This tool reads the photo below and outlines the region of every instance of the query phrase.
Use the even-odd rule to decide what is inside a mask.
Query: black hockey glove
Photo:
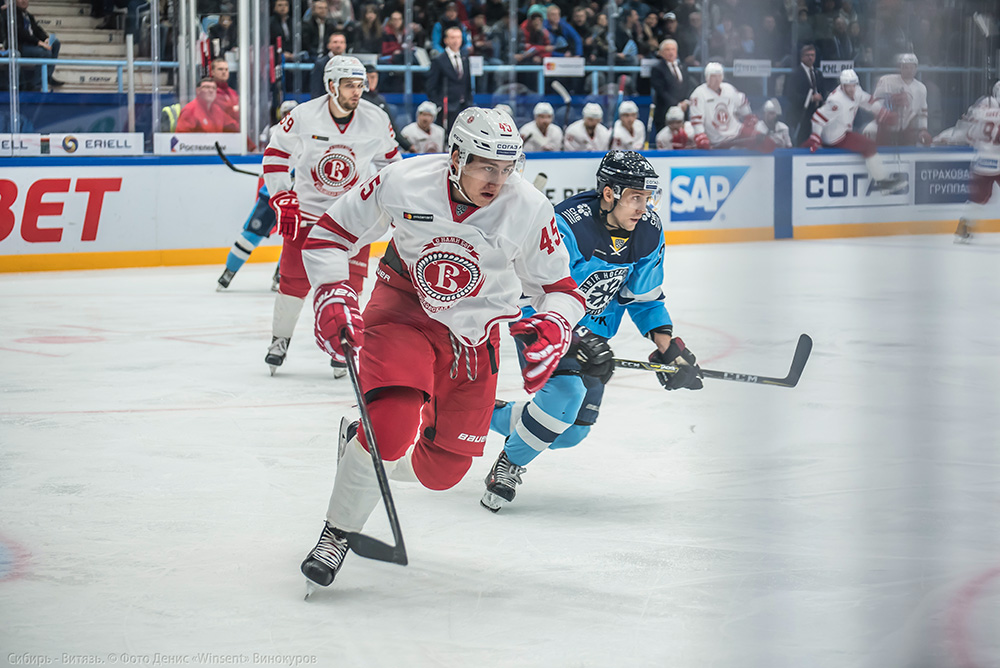
[[[669,365],[677,365],[678,371],[674,373],[656,373],[657,379],[666,390],[672,390],[684,388],[694,390],[702,389],[703,385],[700,368],[696,363],[696,358],[679,337],[673,337],[667,350],[662,353],[658,350],[653,351],[648,358],[650,362]]]
[[[591,376],[600,380],[602,384],[606,384],[612,376],[614,369],[613,353],[610,347],[608,340],[595,334],[584,327],[579,327],[574,330],[572,344],[569,352],[580,364],[580,373]]]

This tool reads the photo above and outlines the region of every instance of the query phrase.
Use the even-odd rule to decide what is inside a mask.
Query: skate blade
[[[510,502],[497,495],[487,491],[484,494],[480,502],[483,507],[489,510],[493,513],[497,513],[502,508]]]
[[[269,365],[270,373],[272,377],[274,376],[278,368],[278,366],[274,365]]]
[[[347,370],[343,369],[335,368],[333,371],[333,375],[334,379],[339,379],[343,378],[347,376]]]
[[[304,599],[305,601],[309,601],[311,596],[321,588],[318,585],[307,579],[306,582],[306,587]]]
[[[222,284],[217,284],[216,291],[217,292],[222,292],[226,290],[227,289],[226,286],[220,285]]]

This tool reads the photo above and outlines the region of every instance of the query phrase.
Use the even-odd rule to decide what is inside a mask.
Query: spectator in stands
[[[447,109],[447,117],[441,116],[447,128],[451,128],[460,111],[472,104],[471,78],[469,74],[469,64],[467,56],[463,56],[460,51],[463,41],[464,33],[460,26],[454,25],[444,29],[444,51],[432,60],[426,80],[426,91],[429,99],[442,109],[442,115]]]
[[[389,62],[394,64],[403,62],[403,46],[405,38],[404,20],[401,11],[393,11],[390,15],[383,31],[382,44],[380,53],[382,62]]]
[[[292,23],[289,11],[289,0],[275,0],[270,23],[270,34],[271,44],[277,48],[278,39],[281,38],[281,49],[284,54],[286,61],[295,62],[295,57],[292,52],[293,36]]]
[[[237,27],[233,20],[231,12],[225,12],[219,15],[219,21],[208,28],[208,36],[212,46],[212,52],[213,58],[217,58],[224,57],[226,53],[235,51],[238,46],[238,40]]]
[[[787,116],[792,134],[793,145],[798,146],[803,144],[812,132],[811,118],[813,114],[822,104],[826,94],[822,73],[815,67],[816,51],[812,45],[805,45],[800,48],[800,62],[786,81],[785,94],[788,104],[788,112]]]
[[[655,106],[654,119],[654,126],[661,131],[665,126],[665,116],[669,108],[676,106],[683,111],[687,110],[689,96],[694,87],[686,68],[678,59],[678,46],[676,41],[672,39],[666,39],[660,45],[658,55],[660,60],[651,70],[652,101]]]
[[[29,0],[15,0],[16,41],[15,45],[23,58],[59,58],[60,40],[53,35],[51,36],[39,26],[36,19],[28,10]],[[41,90],[42,76],[42,70],[41,66],[36,66],[30,82],[25,82],[22,90]],[[54,78],[54,66],[48,66],[48,81],[50,86],[60,86],[64,83]],[[5,28],[7,12],[3,12]]]
[[[347,33],[351,27],[355,19],[354,10],[351,0],[328,0],[328,12],[329,16],[333,21],[337,30],[343,31]]]
[[[603,110],[601,106],[595,103],[586,103],[582,111],[582,119],[570,124],[566,129],[564,135],[564,145],[566,151],[597,151],[604,152],[610,149],[610,131],[601,124],[603,117]]]
[[[688,19],[688,24],[680,29],[678,38],[679,56],[682,61],[689,67],[699,67],[702,61],[701,46],[702,14],[698,11],[694,11],[689,14]]]
[[[766,136],[773,141],[777,148],[793,148],[788,125],[778,120],[782,114],[782,110],[779,101],[775,98],[771,98],[765,104],[762,110],[762,117],[757,123],[756,129],[758,133]]]
[[[432,43],[431,56],[437,56],[445,51],[444,34],[449,28],[458,28],[461,32],[462,39],[458,51],[463,55],[467,55],[472,46],[468,27],[459,20],[458,8],[455,2],[448,2],[445,6],[441,18],[434,24],[431,37]]]
[[[758,58],[767,58],[774,67],[784,67],[790,59],[788,38],[778,29],[777,20],[774,15],[769,14],[764,16],[761,22],[761,28],[758,32],[756,41]]]
[[[302,22],[302,49],[307,52],[309,61],[314,62],[323,55],[323,47],[327,41],[327,37],[337,30],[335,22],[329,16],[328,4],[327,0],[314,0],[310,17]]]
[[[553,41],[553,56],[583,56],[583,43],[581,37],[568,21],[562,18],[560,7],[552,3],[547,9],[547,17],[543,24],[544,29],[548,31],[550,37]]]
[[[494,58],[501,63],[505,63],[509,62],[509,48],[511,32],[509,16],[505,15],[488,28],[487,36],[492,45],[492,53]]]
[[[584,52],[584,57],[587,57],[588,40],[591,34],[592,23],[588,15],[587,8],[583,6],[578,6],[573,9],[570,22],[571,26],[581,38]]]
[[[239,132],[239,125],[222,106],[216,103],[217,93],[217,86],[215,80],[209,76],[201,79],[196,90],[196,97],[183,108],[177,120],[176,127],[176,133],[206,133]]]
[[[558,151],[562,150],[563,140],[563,130],[553,123],[554,110],[551,104],[543,101],[536,104],[533,111],[534,120],[523,125],[520,130],[525,152]]]
[[[821,48],[823,60],[853,60],[855,55],[855,49],[848,31],[848,24],[844,18],[838,15],[833,22],[833,28],[831,36],[825,39],[821,42]]]
[[[660,42],[663,39],[659,15],[655,12],[648,12],[640,26],[641,38],[638,44],[640,55],[643,57],[654,57],[658,50]]]
[[[347,42],[346,37],[343,32],[335,31],[328,36],[327,41],[327,52],[322,57],[318,58],[310,73],[310,94],[313,98],[318,97],[327,93],[324,87],[324,70],[327,63],[332,57],[346,54],[347,50]]]
[[[620,21],[616,24],[617,28],[615,37],[616,59],[618,64],[629,66],[638,64],[639,53],[638,42],[640,31],[640,21],[638,12],[631,10],[626,12],[624,22]]]
[[[663,14],[661,25],[662,25],[662,36],[660,40],[660,45],[664,39],[673,39],[676,41],[678,38],[678,27],[679,25],[677,15],[673,12],[667,12]]]
[[[807,9],[801,8],[798,12],[796,28],[797,41],[800,46],[804,44],[814,44],[816,40],[816,34],[813,25],[812,19],[809,14]]]
[[[529,11],[528,17],[520,26],[522,44],[521,53],[514,56],[519,64],[541,64],[543,57],[552,55],[554,48],[549,33],[544,27],[545,14],[539,5],[534,5]]]
[[[685,113],[679,106],[674,106],[666,111],[666,126],[657,133],[655,145],[658,150],[680,150],[694,148],[694,138],[695,134],[691,123],[685,120]]]
[[[585,39],[585,51],[588,64],[596,65],[606,63],[609,50],[608,31],[608,25],[607,16],[602,13],[596,15],[595,21],[589,38],[589,51],[586,50],[587,47]]]
[[[756,48],[755,36],[753,28],[749,25],[744,24],[738,28],[739,38],[738,49],[734,58],[744,58],[749,59],[757,57]]]
[[[362,19],[354,25],[353,36],[351,48],[351,53],[373,54],[377,55],[381,53],[383,28],[378,5],[369,3],[364,5],[361,12]]]
[[[377,68],[374,64],[366,64],[365,67],[368,89],[362,93],[362,98],[382,109],[390,119],[396,141],[399,145],[401,150],[405,152],[412,152],[412,147],[409,141],[402,135],[393,112],[382,95],[378,92],[379,82],[379,74]]]
[[[238,124],[239,120],[239,94],[232,88],[228,85],[229,75],[229,66],[226,60],[222,58],[217,58],[211,62],[210,72],[212,79],[216,82],[217,91],[215,100],[215,104],[224,109]]]
[[[506,5],[506,0],[486,0],[482,6],[482,10],[485,15],[487,26],[492,26],[503,17],[508,16],[509,11]]]
[[[411,146],[410,152],[422,154],[431,153],[440,153],[445,151],[445,133],[443,128],[433,122],[440,109],[432,102],[428,100],[423,102],[417,107],[416,120],[403,128],[402,136],[406,138]]]

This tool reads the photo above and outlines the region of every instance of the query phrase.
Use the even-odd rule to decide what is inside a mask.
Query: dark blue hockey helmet
[[[602,194],[605,187],[611,187],[616,200],[620,198],[626,188],[632,188],[638,190],[656,191],[659,187],[659,177],[652,165],[647,159],[636,151],[612,150],[605,155],[601,162],[596,175],[597,191]]]

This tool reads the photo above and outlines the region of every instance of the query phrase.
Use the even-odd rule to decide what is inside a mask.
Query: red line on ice
[[[963,586],[952,602],[949,613],[947,628],[947,637],[961,668],[978,668],[983,664],[978,664],[974,659],[968,635],[968,623],[975,601],[981,596],[991,580],[1000,577],[1000,566],[996,566],[977,576]]]

